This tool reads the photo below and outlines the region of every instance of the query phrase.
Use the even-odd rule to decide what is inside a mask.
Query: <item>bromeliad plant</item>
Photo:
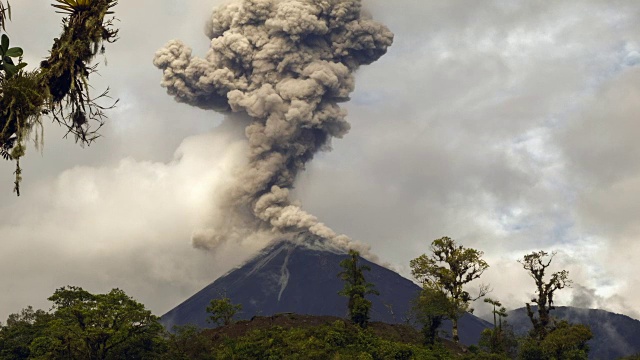
[[[60,13],[71,14],[83,11],[90,10],[92,6],[95,1],[91,0],[54,0],[59,4],[53,4],[51,5],[63,11],[56,11]],[[108,11],[107,14],[111,14],[114,12]],[[114,4],[109,7],[115,6],[115,1]]]
[[[40,132],[35,133],[36,146],[42,139],[41,115],[51,115],[54,121],[67,128],[67,136],[70,132],[81,145],[89,145],[99,136],[97,131],[104,123],[105,115],[103,111],[114,107],[117,101],[110,106],[102,106],[96,101],[108,96],[108,89],[97,96],[90,96],[89,75],[96,71],[96,65],[90,64],[98,53],[104,53],[104,43],[116,42],[118,30],[113,28],[113,19],[106,19],[106,15],[114,13],[110,10],[117,4],[117,0],[56,0],[52,6],[67,16],[63,19],[63,31],[59,38],[55,39],[49,57],[41,63],[39,68],[31,72],[21,70],[27,65],[21,61],[23,52],[21,48],[9,48],[9,37],[2,35],[0,43],[0,102],[0,156],[8,160],[16,160],[16,172],[15,191],[19,196],[21,175],[19,160],[25,154],[26,142],[35,128],[39,128]],[[8,2],[6,8],[0,0],[0,28],[4,28],[4,19],[11,17]],[[17,64],[12,58],[18,58]]]

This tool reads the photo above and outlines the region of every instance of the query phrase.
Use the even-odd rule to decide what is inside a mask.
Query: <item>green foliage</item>
[[[41,116],[42,104],[48,100],[46,93],[38,90],[39,74],[35,72],[24,72],[20,71],[14,76],[0,80],[2,88],[2,96],[0,96],[0,155],[6,160],[16,159],[16,176],[13,190],[20,196],[21,170],[19,160],[25,154],[26,148],[25,144],[26,140],[35,128],[40,128],[40,132],[36,132],[35,140],[37,145],[42,140],[41,131]]]
[[[588,359],[588,348],[587,341],[593,337],[589,327],[581,324],[571,324],[565,321],[561,321],[556,326],[541,343],[541,347],[544,353],[548,358],[553,360],[558,359]]]
[[[73,5],[69,17],[63,20],[63,32],[60,38],[55,40],[49,58],[41,63],[42,72],[48,89],[52,97],[50,108],[54,120],[67,128],[68,132],[74,134],[76,140],[84,144],[89,144],[97,138],[97,130],[91,130],[90,120],[97,122],[99,130],[103,123],[103,109],[89,94],[88,76],[96,69],[88,65],[98,53],[104,52],[103,42],[116,42],[118,30],[112,30],[112,20],[104,20],[110,9],[117,4],[117,0],[103,0],[81,1],[81,5],[75,1],[64,1]],[[106,92],[96,98],[106,96]]]
[[[424,254],[410,262],[413,276],[423,283],[423,288],[442,289],[446,293],[452,305],[447,315],[453,324],[453,340],[459,343],[458,328],[458,319],[466,311],[473,312],[469,305],[473,301],[488,294],[488,286],[481,284],[478,297],[472,298],[463,286],[480,277],[489,266],[482,258],[483,252],[470,248],[465,248],[456,244],[454,240],[448,237],[443,237],[432,242],[431,247],[432,256]]]
[[[461,357],[461,359],[468,360],[507,360],[511,359],[511,358],[503,354],[497,354],[478,351],[475,348],[474,351],[470,351],[470,353],[465,355],[466,356]]]
[[[0,38],[0,155],[6,160],[16,160],[16,169],[15,192],[20,195],[21,170],[18,160],[25,155],[26,142],[33,128],[39,125],[41,115],[50,114],[56,122],[63,126],[83,145],[88,145],[98,137],[97,132],[104,122],[104,110],[115,106],[105,107],[98,104],[97,100],[107,96],[108,90],[97,96],[92,97],[89,92],[88,77],[97,67],[89,65],[98,52],[104,52],[103,42],[113,42],[117,40],[117,30],[112,29],[112,20],[105,20],[105,16],[111,13],[110,9],[117,4],[117,0],[55,0],[71,7],[63,21],[63,33],[55,40],[49,57],[40,64],[40,68],[28,73],[21,71],[27,65],[21,61],[23,50],[18,47],[10,47],[8,35],[3,34]],[[10,17],[10,6],[5,6],[0,0],[0,27],[4,30],[5,20]],[[36,133],[36,144],[42,143],[42,127],[40,133]],[[95,130],[91,125],[92,121],[98,125]],[[17,63],[12,58],[18,58]]]
[[[167,340],[167,351],[161,358],[171,360],[211,360],[215,359],[213,352],[213,344],[210,338],[204,335],[198,327],[194,325],[187,325],[183,326],[177,326],[173,328],[173,333],[168,335]]]
[[[544,251],[538,251],[525,255],[523,259],[519,261],[535,281],[537,297],[531,300],[537,307],[537,317],[530,303],[526,303],[527,314],[533,326],[529,336],[523,339],[520,349],[519,358],[524,359],[556,360],[565,359],[576,360],[587,359],[589,350],[587,342],[593,337],[589,327],[581,324],[571,324],[565,321],[557,321],[549,314],[554,309],[553,302],[555,292],[571,285],[571,281],[568,277],[568,271],[562,270],[551,274],[547,281],[545,278],[555,253],[550,254]]]
[[[494,327],[483,330],[478,346],[483,351],[490,354],[500,354],[509,358],[513,358],[517,355],[518,341],[516,336],[513,330],[503,318],[506,318],[508,315],[505,307],[503,307],[500,301],[485,297],[484,302],[493,305],[493,309]]]
[[[565,321],[561,321],[549,330],[544,339],[540,340],[532,335],[524,339],[520,349],[519,359],[558,360],[587,360],[589,348],[587,342],[592,338],[592,334],[588,326],[577,324],[571,324]]]
[[[344,288],[338,294],[349,298],[348,305],[349,314],[351,321],[363,328],[367,326],[369,319],[369,312],[372,305],[371,301],[367,300],[365,296],[370,294],[379,295],[378,291],[374,289],[374,284],[366,282],[364,275],[364,271],[370,271],[369,267],[365,265],[358,265],[359,252],[353,250],[349,250],[349,257],[340,262],[340,265],[344,270],[337,275],[345,282]]]
[[[214,324],[219,325],[228,325],[232,323],[233,318],[237,312],[242,311],[242,304],[232,304],[231,299],[226,296],[220,299],[212,299],[209,306],[207,306],[206,311],[211,314],[207,321]]]
[[[144,359],[151,358],[165,351],[164,330],[157,318],[141,304],[127,296],[122,290],[114,289],[106,294],[92,294],[78,287],[65,287],[58,290],[48,299],[54,303],[52,309],[48,314],[40,310],[34,312],[31,308],[27,308],[19,315],[15,314],[10,316],[6,326],[0,330],[0,338],[3,344],[0,359],[130,359]]]
[[[422,359],[447,359],[452,357],[444,350],[432,350],[416,345],[390,341],[376,336],[368,329],[362,329],[358,326],[349,325],[342,321],[337,321],[332,324],[309,328],[301,328],[285,329],[278,327],[262,330],[255,330],[242,337],[226,340],[214,348],[214,359],[315,359],[319,360],[332,359]]]
[[[78,12],[87,11],[91,10],[91,7],[95,1],[93,0],[54,0],[59,4],[52,4],[52,6],[61,10],[60,13],[71,14]],[[113,12],[106,12],[109,14]]]
[[[51,319],[51,315],[41,310],[35,310],[30,305],[17,314],[9,315],[5,326],[0,327],[0,359],[5,360],[27,359],[30,355],[30,346],[34,339],[42,333]]]
[[[512,328],[506,322],[500,327],[491,329],[489,328],[482,331],[478,346],[481,351],[491,354],[500,355],[507,358],[514,358],[517,356],[519,343],[516,335]]]
[[[28,64],[21,62],[19,59],[17,64],[15,64],[12,58],[21,58],[23,54],[22,48],[17,47],[9,48],[10,40],[6,34],[2,34],[0,42],[0,70],[5,71],[5,78],[9,78],[16,74],[20,69],[24,68]]]
[[[546,336],[553,324],[550,311],[554,309],[553,302],[553,298],[556,291],[570,286],[571,282],[568,278],[568,271],[564,270],[552,274],[547,282],[545,279],[545,274],[553,259],[555,253],[549,254],[543,251],[538,251],[525,255],[523,260],[519,260],[523,267],[535,281],[537,298],[531,299],[531,302],[537,305],[538,316],[536,317],[530,303],[526,303],[527,314],[533,324],[532,336],[539,340],[543,340]]]
[[[494,322],[494,328],[501,328],[502,326],[502,317],[506,318],[508,315],[505,307],[503,307],[500,301],[489,298],[485,298],[483,302],[493,305],[493,309],[492,311]]]
[[[422,290],[418,296],[413,302],[412,311],[417,321],[422,327],[422,331],[425,345],[432,345],[435,343],[439,327],[450,312],[453,305],[442,289],[433,288],[426,285]]]

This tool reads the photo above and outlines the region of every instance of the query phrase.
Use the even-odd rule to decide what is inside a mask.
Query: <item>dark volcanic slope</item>
[[[289,312],[312,315],[325,315],[343,317],[347,316],[347,299],[337,294],[344,284],[337,276],[341,269],[338,264],[346,257],[344,253],[338,253],[295,244],[287,241],[281,241],[269,247],[244,265],[221,277],[164,315],[161,320],[168,329],[175,325],[193,324],[203,327],[211,327],[206,321],[208,316],[205,310],[211,299],[219,297],[222,293],[230,297],[234,303],[242,303],[243,311],[238,317],[242,319],[248,319],[255,315],[272,315],[278,313]],[[367,280],[375,284],[381,296],[370,296],[372,303],[371,320],[392,323],[403,323],[410,307],[410,302],[420,289],[416,284],[394,272],[361,258],[362,263],[371,267],[371,271],[365,274]],[[491,324],[468,313],[460,320],[460,333],[461,341],[466,344],[477,343],[480,332]]]
[[[590,326],[593,336],[589,343],[590,349],[589,358],[602,360],[615,359],[633,354],[640,353],[640,321],[636,320],[624,315],[617,314],[602,310],[567,307],[558,307],[550,313],[559,319]],[[509,312],[508,320],[513,325],[515,333],[523,334],[531,329],[531,324],[526,314],[526,308],[520,308]]]

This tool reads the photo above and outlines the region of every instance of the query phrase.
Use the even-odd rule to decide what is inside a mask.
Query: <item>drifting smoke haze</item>
[[[155,66],[163,70],[162,86],[178,101],[205,109],[234,113],[227,121],[247,122],[245,133],[248,140],[248,163],[236,171],[234,180],[216,201],[220,211],[211,228],[193,235],[193,243],[197,248],[214,249],[224,242],[240,240],[256,233],[273,232],[277,234],[304,233],[328,240],[330,245],[342,248],[355,248],[366,254],[369,247],[336,233],[289,198],[296,178],[318,151],[330,149],[331,139],[343,137],[350,129],[345,112],[338,104],[348,99],[355,86],[354,71],[379,59],[393,42],[393,35],[386,27],[363,15],[361,0],[238,0],[214,10],[205,30],[212,43],[205,58],[192,57],[192,49],[178,40],[173,40],[157,52],[154,59]]]

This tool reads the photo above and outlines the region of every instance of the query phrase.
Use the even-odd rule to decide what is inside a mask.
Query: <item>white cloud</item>
[[[212,205],[216,190],[225,182],[244,155],[245,145],[237,136],[219,128],[218,132],[186,138],[176,151],[174,160],[164,163],[124,158],[114,165],[101,167],[79,166],[65,170],[55,177],[29,187],[22,198],[12,206],[0,207],[3,252],[0,256],[1,287],[13,290],[4,293],[3,311],[17,311],[22,307],[34,302],[41,306],[55,288],[69,284],[105,291],[113,287],[122,287],[157,311],[165,311],[183,299],[195,287],[207,285],[213,275],[224,273],[247,253],[257,250],[261,244],[230,245],[226,251],[241,252],[237,258],[222,257],[194,250],[190,245],[191,233],[201,227],[206,227],[209,218],[216,215]]]
[[[640,4],[624,1],[575,1],[551,2],[497,1],[488,2],[404,0],[400,3],[373,0],[365,1],[375,18],[387,24],[397,36],[387,56],[358,72],[356,93],[347,105],[352,131],[343,139],[334,141],[334,152],[319,155],[301,176],[295,194],[306,208],[336,230],[372,245],[374,252],[407,274],[408,261],[426,251],[431,240],[446,235],[484,251],[491,266],[485,277],[494,287],[494,296],[512,307],[523,306],[534,286],[515,259],[532,250],[558,250],[557,266],[569,269],[578,287],[573,295],[593,304],[634,315],[640,310],[637,258],[640,254],[637,199],[640,191],[638,124]],[[122,100],[97,144],[81,150],[70,141],[60,141],[61,132],[46,124],[44,155],[31,151],[25,160],[24,197],[11,196],[11,163],[0,163],[0,272],[0,287],[11,290],[0,293],[0,318],[31,303],[42,306],[55,287],[73,283],[103,291],[119,285],[160,314],[202,287],[231,266],[224,259],[245,257],[260,244],[247,243],[211,254],[192,249],[188,237],[206,223],[215,203],[208,194],[235,156],[211,135],[192,136],[213,131],[222,117],[175,103],[159,86],[161,75],[151,64],[154,51],[172,38],[181,38],[202,55],[209,46],[201,25],[215,3],[205,0],[184,2],[143,0],[118,4],[122,39],[107,48],[108,65],[96,83],[97,90],[110,85],[114,95]],[[23,46],[32,64],[42,57],[58,31],[58,16],[35,2],[16,3],[13,23],[8,24],[12,43]],[[22,12],[39,21],[40,35],[34,35]],[[567,290],[560,300],[571,304],[572,292]],[[183,158],[171,158],[178,145]]]

